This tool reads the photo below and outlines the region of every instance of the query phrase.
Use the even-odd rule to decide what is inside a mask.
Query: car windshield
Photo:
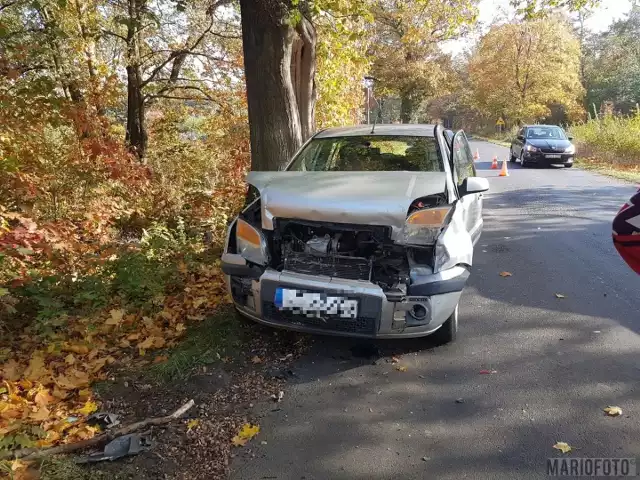
[[[294,160],[288,169],[290,171],[409,171],[444,172],[444,167],[435,138],[431,137],[405,136],[347,136],[341,137],[312,139]]]
[[[564,140],[567,138],[564,132],[561,128],[557,127],[530,127],[527,132],[527,138],[532,139],[559,139]]]

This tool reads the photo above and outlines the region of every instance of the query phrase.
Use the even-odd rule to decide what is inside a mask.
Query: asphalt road
[[[233,479],[323,480],[334,479],[546,479],[546,458],[563,455],[551,447],[560,440],[573,446],[572,457],[640,457],[640,277],[627,268],[613,249],[610,226],[612,217],[635,190],[633,186],[577,169],[522,169],[510,163],[510,177],[501,179],[489,166],[493,154],[505,159],[508,149],[483,142],[471,142],[480,151],[479,174],[490,178],[491,190],[485,197],[485,230],[476,250],[472,275],[461,302],[459,339],[453,344],[432,349],[425,339],[376,343],[383,357],[363,358],[357,341],[316,336],[313,351],[295,367],[296,378],[278,407],[266,406],[260,433],[248,451],[239,451],[233,463]],[[614,418],[604,416],[602,409],[610,405],[621,406],[624,415]],[[408,371],[400,372],[390,360],[395,353]],[[512,277],[500,277],[502,271],[512,272]],[[485,368],[496,373],[480,374]]]

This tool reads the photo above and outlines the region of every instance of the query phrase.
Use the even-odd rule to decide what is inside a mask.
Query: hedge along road
[[[577,169],[520,169],[518,164],[509,164],[511,176],[501,179],[489,165],[494,154],[502,161],[509,149],[484,142],[472,142],[472,149],[480,151],[479,174],[490,178],[491,190],[485,197],[485,231],[476,249],[473,272],[461,303],[459,337],[455,344],[431,349],[425,340],[376,343],[382,357],[362,358],[358,341],[315,336],[311,353],[299,362],[281,403],[262,406],[261,431],[248,447],[234,451],[233,479],[456,479],[546,479],[546,458],[564,455],[552,446],[562,440],[574,448],[566,457],[633,457],[640,452],[640,295],[640,278],[618,258],[611,241],[611,218],[635,190],[633,186]],[[622,407],[623,416],[607,417],[602,410],[608,406]],[[499,276],[506,270],[511,277]]]

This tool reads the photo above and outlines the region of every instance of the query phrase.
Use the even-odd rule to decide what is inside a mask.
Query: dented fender
[[[454,267],[458,265],[466,265],[471,266],[473,259],[473,242],[470,234],[466,228],[463,207],[459,201],[453,205],[454,211],[450,221],[436,241],[435,251],[434,274]]]

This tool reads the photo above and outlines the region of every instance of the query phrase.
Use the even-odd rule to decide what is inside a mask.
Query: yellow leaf
[[[65,362],[70,365],[72,365],[76,363],[76,359],[74,355],[71,353],[69,353],[65,358]]]
[[[91,389],[83,389],[78,392],[78,397],[81,398],[81,399],[90,397],[92,393]]]
[[[108,325],[118,325],[123,321],[124,315],[125,313],[123,309],[112,309],[110,312],[110,317],[106,320],[105,324]]]
[[[401,372],[405,372],[409,369],[406,366],[402,365],[398,365],[394,368],[399,371]]]
[[[48,419],[50,415],[50,411],[44,406],[43,406],[33,413],[28,417],[32,420],[41,422],[46,420]]]
[[[559,299],[562,299],[566,298],[565,295],[559,293],[555,293],[555,297]]]
[[[26,371],[24,373],[24,377],[30,380],[37,381],[48,373],[45,367],[44,358],[40,352],[36,352],[32,357]]]
[[[609,406],[603,410],[610,416],[618,416],[622,414],[622,411],[620,407],[614,406]]]
[[[196,427],[199,423],[199,420],[197,419],[192,419],[187,422],[187,430],[191,430]]]
[[[253,364],[257,364],[262,363],[262,359],[260,357],[256,355],[251,360],[251,361]]]
[[[97,405],[96,403],[91,401],[87,401],[83,407],[77,411],[80,414],[87,416],[93,413],[97,410]]]
[[[247,423],[242,426],[242,427],[236,436],[233,437],[232,440],[233,445],[238,446],[243,446],[252,438],[259,433],[260,429],[259,425],[251,425]]]
[[[155,341],[154,337],[150,336],[151,337],[148,337],[142,342],[138,344],[138,347],[145,350],[153,347]]]
[[[504,271],[499,274],[502,277],[511,277],[512,275],[512,273],[505,271]]]
[[[567,453],[571,451],[573,449],[565,442],[557,442],[553,447],[554,449],[558,449],[559,450],[563,453]]]

